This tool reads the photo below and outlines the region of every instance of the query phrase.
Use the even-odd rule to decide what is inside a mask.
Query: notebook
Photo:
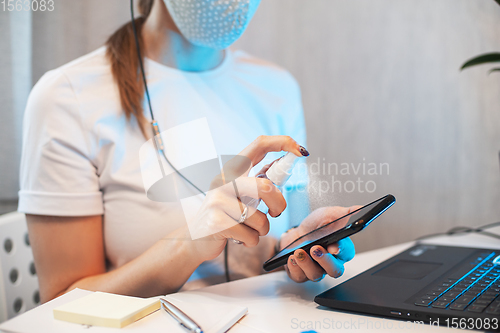
[[[154,332],[187,333],[165,310],[158,310],[120,329],[105,327],[82,325],[55,319],[53,313],[54,309],[94,293],[86,290],[76,289],[10,320],[0,324],[0,330],[15,333],[58,333],[85,332],[89,333],[144,332]],[[166,299],[178,307],[200,325],[205,333],[224,333],[230,328],[248,312],[246,307],[230,304],[212,299],[209,294],[195,291],[189,291],[165,296]],[[158,298],[151,298],[158,301]]]

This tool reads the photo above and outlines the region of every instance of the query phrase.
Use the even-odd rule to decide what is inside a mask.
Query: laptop
[[[331,308],[411,321],[458,328],[468,328],[500,332],[500,250],[430,245],[415,246],[395,256],[347,281],[316,296],[314,300],[317,304]]]

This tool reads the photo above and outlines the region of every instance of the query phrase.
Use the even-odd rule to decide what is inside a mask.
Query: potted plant
[[[473,66],[487,63],[500,62],[500,53],[496,52],[494,53],[489,53],[481,55],[478,56],[468,60],[467,62],[462,65],[461,70]],[[495,72],[496,71],[500,71],[500,67],[490,69],[489,73]],[[496,3],[500,5],[500,0],[495,0]]]

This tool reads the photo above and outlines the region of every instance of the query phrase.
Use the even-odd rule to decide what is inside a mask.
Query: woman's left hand
[[[327,274],[335,278],[340,277],[344,271],[344,263],[352,259],[355,254],[355,248],[350,238],[345,238],[334,244],[329,245],[326,249],[318,245],[312,247],[309,253],[301,249],[296,250],[289,258],[285,268],[289,276],[293,281],[301,283],[310,280],[315,282],[319,281]],[[316,210],[306,217],[298,227],[290,230],[281,236],[280,249],[289,244],[299,237],[347,214],[361,207],[362,206],[342,207],[325,207]]]

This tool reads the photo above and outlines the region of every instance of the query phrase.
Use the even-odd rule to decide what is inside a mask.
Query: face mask
[[[183,36],[190,42],[195,45],[217,49],[225,49],[235,42],[244,32],[255,12],[261,0],[164,0],[170,14]]]

